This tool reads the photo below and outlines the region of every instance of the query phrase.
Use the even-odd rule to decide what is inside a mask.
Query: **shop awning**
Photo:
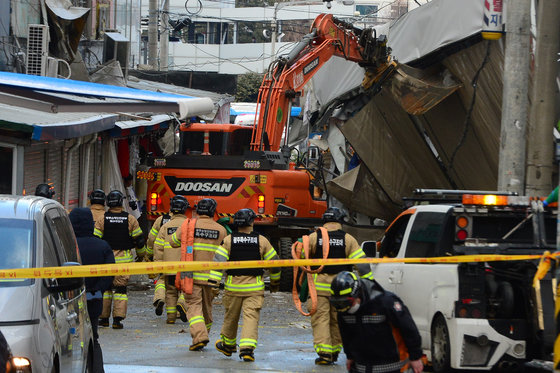
[[[202,115],[211,112],[215,106],[210,98],[200,98],[164,93],[86,82],[5,72],[0,72],[0,103],[17,106],[50,113],[78,112],[99,113],[113,113],[117,112],[132,113],[180,113],[180,118]],[[113,98],[118,100],[110,102],[106,98]],[[91,98],[84,101],[83,97]]]

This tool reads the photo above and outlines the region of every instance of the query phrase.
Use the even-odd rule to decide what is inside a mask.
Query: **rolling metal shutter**
[[[24,194],[29,195],[33,195],[38,184],[42,183],[46,180],[44,171],[45,167],[45,149],[40,150],[36,149],[32,146],[27,146],[24,151]]]

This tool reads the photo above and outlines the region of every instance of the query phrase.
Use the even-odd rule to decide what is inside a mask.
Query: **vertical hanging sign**
[[[503,33],[504,33],[502,12],[503,6],[503,0],[483,0],[484,2],[483,24],[482,35],[484,39],[491,40],[497,40],[501,38]]]

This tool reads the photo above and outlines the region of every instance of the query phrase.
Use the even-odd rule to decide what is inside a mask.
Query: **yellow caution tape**
[[[186,262],[182,261],[168,262],[142,262],[96,265],[90,265],[17,269],[10,269],[0,270],[0,281],[31,278],[55,278],[88,277],[146,274],[188,272],[210,270],[222,270],[242,268],[268,268],[302,266],[310,266],[373,263],[456,263],[479,262],[508,261],[537,260],[544,255],[491,255],[472,255],[426,258],[373,258],[351,259],[292,259],[248,261],[213,262],[202,261]],[[553,257],[560,256],[560,252],[549,255]]]

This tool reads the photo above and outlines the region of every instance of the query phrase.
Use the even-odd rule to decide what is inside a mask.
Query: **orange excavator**
[[[256,115],[257,119],[254,126],[207,123],[183,123],[180,127],[180,142],[175,154],[164,158],[158,157],[150,159],[150,170],[138,175],[148,179],[147,213],[151,220],[169,211],[169,199],[178,194],[185,196],[193,207],[203,198],[214,198],[217,202],[217,213],[219,220],[228,222],[235,212],[242,208],[252,208],[257,214],[255,221],[255,230],[268,237],[282,258],[291,258],[291,246],[293,241],[309,232],[310,228],[320,225],[327,203],[324,197],[314,195],[314,187],[323,180],[322,170],[306,168],[305,163],[291,161],[291,149],[287,146],[284,134],[287,130],[292,101],[303,93],[304,86],[315,73],[333,56],[339,56],[358,63],[367,69],[366,78],[363,83],[364,89],[373,89],[389,76],[396,67],[396,63],[392,61],[384,37],[377,38],[373,29],[361,30],[328,14],[320,14],[314,22],[310,34],[306,35],[287,56],[274,61],[264,79],[260,89]],[[287,268],[283,275],[281,290],[291,290],[292,280],[291,268]],[[194,209],[189,212],[195,215]]]

